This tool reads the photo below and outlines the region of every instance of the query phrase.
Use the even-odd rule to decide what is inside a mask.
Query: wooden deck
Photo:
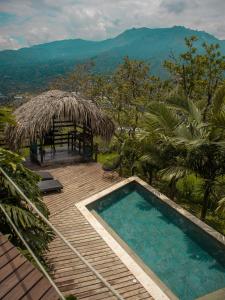
[[[110,186],[115,183],[108,179],[103,179],[103,173],[100,166],[94,162],[87,164],[80,164],[47,169],[57,179],[64,185],[64,192],[45,196],[44,200],[48,207],[51,213],[50,220],[61,232],[80,252],[92,265],[125,299],[134,300],[143,299],[153,299],[140,283],[134,277],[131,273],[81,214],[74,204]],[[89,300],[109,300],[116,299],[100,281],[82,262],[60,239],[56,238],[50,245],[50,252],[48,256],[54,266],[54,278],[61,291],[66,295],[71,294],[77,295],[78,299]]]

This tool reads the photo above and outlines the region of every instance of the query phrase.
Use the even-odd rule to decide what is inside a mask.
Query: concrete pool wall
[[[167,205],[172,208],[184,217],[193,223],[219,243],[225,250],[225,237],[197,218],[184,209],[164,195],[139,178],[134,176],[116,184],[111,187],[84,200],[76,204],[76,206],[104,240],[136,278],[152,296],[157,300],[166,300],[170,299],[173,300],[178,299],[173,293],[143,262],[128,246],[102,219],[96,212],[91,211],[88,207],[90,204],[117,190],[130,183],[135,182],[139,184],[150,192]],[[223,289],[201,297],[202,300],[213,299],[221,300],[225,298],[225,289]]]

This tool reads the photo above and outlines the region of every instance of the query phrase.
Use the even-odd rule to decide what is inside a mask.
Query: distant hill
[[[109,73],[113,71],[126,55],[132,58],[141,59],[150,62],[152,73],[164,77],[166,74],[162,67],[162,62],[167,59],[171,52],[178,55],[185,50],[184,42],[184,38],[193,35],[197,36],[199,40],[197,44],[199,47],[203,42],[212,43],[218,43],[221,48],[221,52],[225,54],[225,40],[219,40],[215,37],[205,32],[188,29],[180,26],[169,28],[150,29],[146,28],[130,29],[126,31],[114,38],[101,41],[90,41],[79,39],[63,40],[34,46],[17,50],[8,50],[0,51],[0,91],[4,94],[11,92],[17,92],[32,91],[44,87],[53,79],[57,76],[62,75],[72,70],[77,63],[83,62],[89,59],[93,59],[96,63],[95,72]]]

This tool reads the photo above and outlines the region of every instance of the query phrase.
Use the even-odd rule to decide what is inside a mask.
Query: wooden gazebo
[[[31,160],[43,164],[55,161],[69,161],[79,159],[86,160],[93,160],[95,152],[94,136],[99,136],[105,140],[110,140],[114,132],[114,124],[94,103],[89,100],[85,100],[78,95],[74,93],[57,90],[51,90],[33,98],[15,110],[14,114],[16,121],[16,125],[10,126],[7,130],[8,143],[11,149],[17,150],[25,145],[29,144],[30,148],[30,154]]]

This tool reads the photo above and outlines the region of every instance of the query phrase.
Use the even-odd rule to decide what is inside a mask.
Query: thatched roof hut
[[[62,120],[68,119],[79,125],[85,126],[90,129],[93,135],[99,136],[108,141],[112,136],[114,132],[114,124],[93,102],[84,99],[74,93],[57,90],[52,90],[43,93],[40,95],[33,98],[15,110],[14,113],[16,120],[16,125],[8,128],[7,133],[8,140],[11,148],[19,148],[27,139],[31,141],[37,140],[42,135],[47,134],[52,125],[53,119]]]

